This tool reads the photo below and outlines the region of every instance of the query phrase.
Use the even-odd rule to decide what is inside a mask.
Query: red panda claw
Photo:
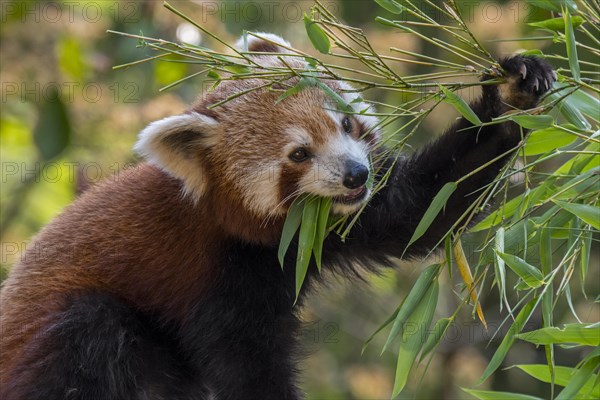
[[[521,64],[520,69],[519,67],[519,72],[522,77],[522,79],[526,79],[527,73],[527,69],[525,65],[526,64]]]

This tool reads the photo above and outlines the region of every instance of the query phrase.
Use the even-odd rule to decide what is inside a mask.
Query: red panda
[[[296,380],[298,311],[309,288],[320,278],[312,265],[297,305],[295,301],[293,248],[281,270],[276,251],[288,207],[297,196],[307,193],[332,197],[334,214],[353,214],[369,199],[370,203],[344,243],[334,234],[325,239],[322,264],[341,274],[353,274],[357,265],[372,271],[392,257],[400,257],[431,200],[445,183],[454,181],[517,146],[522,137],[519,128],[511,123],[475,128],[463,118],[437,140],[410,157],[389,156],[381,165],[381,173],[391,172],[387,186],[373,197],[365,185],[369,176],[369,157],[379,137],[376,118],[355,113],[346,114],[319,88],[309,88],[278,102],[279,92],[259,88],[214,108],[209,107],[234,93],[265,84],[260,79],[222,83],[218,89],[199,100],[186,113],[154,122],[141,132],[135,149],[146,161],[86,191],[35,237],[23,260],[14,266],[2,289],[0,395],[4,400],[103,399],[302,399]],[[533,108],[555,79],[554,71],[544,60],[516,55],[501,62],[508,82],[499,86],[484,85],[482,97],[470,105],[484,123],[512,108]],[[473,193],[490,182],[507,160],[506,156],[461,183],[426,235],[411,247],[405,256],[413,257],[427,252],[439,241],[475,199]],[[262,53],[253,59],[264,65],[281,65],[280,58],[263,53],[287,52],[291,45],[275,35],[263,34],[268,40],[250,39],[248,50]],[[329,81],[324,83],[343,97],[358,111],[369,107],[356,101],[344,83]],[[305,61],[287,56],[286,63],[301,69]]]

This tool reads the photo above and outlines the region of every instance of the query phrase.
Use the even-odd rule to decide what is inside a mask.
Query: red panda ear
[[[151,163],[157,166],[173,176],[183,181],[185,193],[191,195],[196,201],[204,194],[208,182],[202,155],[204,151],[214,145],[221,131],[218,121],[208,116],[194,112],[190,112],[182,115],[174,116],[153,122],[140,132],[137,142],[134,147],[135,151]]]
[[[241,51],[260,52],[285,53],[290,53],[291,51],[287,49],[292,47],[290,43],[279,36],[271,33],[258,32],[254,32],[241,37],[236,43],[236,48]]]

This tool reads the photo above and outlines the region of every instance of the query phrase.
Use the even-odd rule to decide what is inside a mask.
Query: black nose
[[[346,164],[346,172],[344,176],[343,184],[346,188],[351,189],[355,189],[360,187],[365,184],[368,179],[369,175],[369,169],[364,165],[360,163],[353,161],[348,161]]]

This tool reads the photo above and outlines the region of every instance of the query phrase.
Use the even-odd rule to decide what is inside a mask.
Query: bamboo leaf
[[[333,99],[340,111],[347,113],[354,113],[354,110],[341,96],[328,86],[322,82],[316,79],[316,86],[320,88],[332,99]]]
[[[413,32],[411,29],[401,25],[399,22],[394,21],[378,16],[374,20],[385,26],[393,27],[398,29],[402,32]]]
[[[217,81],[219,81],[222,79],[220,75],[214,70],[209,70],[207,74],[207,77],[213,79]]]
[[[600,99],[591,95],[583,90],[577,90],[571,94],[564,100],[574,109],[580,111],[584,114],[592,118],[596,121],[600,121]]]
[[[474,390],[472,389],[460,388],[464,391],[481,400],[542,400],[541,398],[533,396],[515,393],[504,392],[496,391],[492,391]]]
[[[561,17],[555,18],[548,19],[541,21],[529,23],[528,25],[535,27],[552,30],[553,31],[558,31],[562,32],[565,31],[565,20]],[[583,18],[577,16],[572,17],[573,28],[577,28],[584,22]]]
[[[447,182],[441,189],[435,197],[420,221],[407,246],[408,247],[419,239],[424,234],[445,205],[451,195],[457,188],[456,182]]]
[[[443,100],[453,105],[462,116],[474,125],[481,125],[482,123],[478,116],[464,100],[460,97],[454,93],[441,85],[437,85],[444,94],[446,98]]]
[[[330,50],[330,43],[329,39],[323,29],[305,13],[304,16],[304,22],[306,31],[309,38],[315,49],[324,54],[328,54]]]
[[[543,284],[543,276],[541,272],[536,268],[522,259],[514,255],[496,251],[496,252],[504,261],[524,282],[528,286],[532,288],[537,288]]]
[[[302,222],[300,227],[298,251],[296,263],[296,301],[297,299],[306,276],[312,253],[316,232],[317,218],[319,210],[319,199],[311,198],[304,206],[302,217]]]
[[[552,269],[552,245],[551,240],[550,227],[546,226],[541,228],[540,237],[540,262],[543,275],[545,276],[549,275]],[[553,324],[553,290],[545,290],[542,295],[542,307],[543,327],[551,327]],[[547,363],[546,371],[548,372],[550,378],[549,382],[551,383],[551,393],[554,393],[554,380],[555,376],[554,355],[554,344],[545,345],[545,351]]]
[[[428,335],[427,340],[422,350],[420,358],[421,361],[438,345],[444,336],[450,325],[453,321],[453,318],[440,318],[436,323],[433,329],[433,332]]]
[[[405,9],[399,4],[393,0],[375,0],[375,2],[388,11],[394,14],[401,14],[401,12]]]
[[[587,230],[582,233],[581,242],[580,268],[580,284],[582,292],[587,299],[585,289],[585,283],[589,266],[589,262],[592,244],[592,231]]]
[[[457,267],[466,286],[468,291],[470,292],[470,296],[475,306],[478,317],[486,329],[487,331],[487,324],[484,317],[480,304],[478,300],[477,293],[474,286],[474,280],[465,254],[460,239],[457,239],[453,247],[454,254],[456,261]]]
[[[583,130],[587,130],[591,129],[591,125],[582,114],[582,110],[588,111],[586,107],[579,108],[576,103],[575,92],[571,92],[567,97],[562,99],[558,104],[557,107],[563,117],[577,129]],[[548,97],[550,101],[555,101],[561,98],[565,94],[560,92],[556,92],[549,95]],[[573,127],[568,126],[569,129],[573,129]]]
[[[515,367],[520,369],[529,375],[543,382],[551,383],[552,378],[546,365],[536,364],[530,364],[526,365],[515,365]],[[555,366],[555,384],[565,387],[569,383],[573,376],[578,370],[575,368],[560,366]],[[593,374],[583,386],[580,391],[582,393],[588,393],[595,398],[600,398],[600,386],[594,388],[594,382],[598,375]]]
[[[507,202],[500,208],[486,217],[469,231],[473,232],[477,232],[491,227],[497,225],[502,222],[503,218],[506,219],[511,217],[517,210],[524,201],[524,195],[520,195]],[[536,188],[532,190],[539,189]]]
[[[361,355],[363,354],[366,348],[378,333],[380,332],[393,322],[394,322],[406,298],[405,298],[390,317],[383,323],[379,326],[375,332],[365,341],[361,350]]]
[[[565,39],[567,48],[567,52],[571,73],[573,77],[576,81],[579,81],[581,77],[578,57],[576,45],[577,43],[574,32],[574,28],[571,16],[569,11],[565,9],[563,15],[565,27]]]
[[[488,364],[483,374],[478,383],[478,385],[484,382],[501,364],[514,342],[517,333],[521,332],[521,331],[533,313],[535,304],[537,300],[534,298],[524,306],[518,314],[491,360]]]
[[[328,232],[328,221],[332,204],[332,199],[330,197],[320,199],[319,213],[317,219],[316,234],[313,249],[316,264],[319,271],[321,271],[321,264],[323,244]]]
[[[234,74],[247,74],[251,71],[248,67],[241,65],[228,65],[230,66],[225,66],[224,69]]]
[[[600,230],[600,207],[584,204],[571,203],[563,201],[555,200],[554,199],[554,203],[594,227],[595,229]]]
[[[552,127],[544,129],[538,130],[531,132],[527,139],[524,149],[524,154],[527,156],[542,154],[568,145],[574,142],[577,138],[576,136],[569,133],[562,129]]]
[[[582,345],[595,346],[600,346],[600,325],[574,323],[572,324],[566,324],[563,328],[553,327],[544,328],[516,335],[518,338],[538,345],[565,343],[574,343]]]
[[[399,350],[394,384],[392,397],[396,397],[401,392],[405,386],[409,375],[417,356],[424,344],[424,337],[431,323],[438,300],[439,288],[439,284],[436,279],[430,286],[422,300],[414,311],[409,317],[406,322],[403,331],[402,340]]]
[[[278,254],[278,258],[281,266],[283,269],[285,255],[301,223],[304,204],[306,197],[299,197],[293,202],[288,211],[282,232],[282,234],[279,245]]]
[[[302,77],[297,84],[288,89],[276,100],[275,104],[279,104],[282,101],[291,96],[296,94],[309,87],[313,87],[317,86],[316,79],[309,77]]]
[[[434,264],[426,268],[425,268],[416,281],[411,290],[404,300],[397,314],[390,332],[381,353],[385,352],[399,333],[408,319],[423,301],[430,287],[438,275],[441,268],[441,264]]]
[[[576,397],[576,395],[582,391],[588,381],[594,377],[594,371],[600,364],[600,356],[596,355],[595,357],[590,357],[585,361],[583,365],[571,378],[567,385],[559,394],[556,398],[556,400],[570,400]]]
[[[544,53],[541,50],[537,49],[533,49],[525,51],[524,51],[518,54],[528,56],[532,55],[535,56],[544,57]]]
[[[508,119],[527,129],[544,129],[552,126],[554,123],[553,117],[549,115],[509,115]]]

